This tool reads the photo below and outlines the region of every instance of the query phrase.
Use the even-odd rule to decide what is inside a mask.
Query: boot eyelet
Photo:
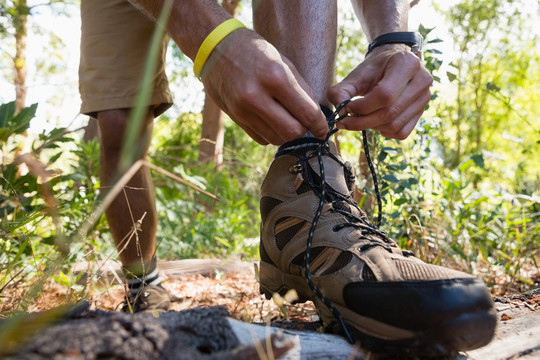
[[[303,168],[302,164],[298,163],[289,167],[289,169],[288,169],[290,173],[300,173],[303,169]]]

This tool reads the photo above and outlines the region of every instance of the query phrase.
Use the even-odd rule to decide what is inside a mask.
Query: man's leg
[[[161,287],[161,280],[158,274],[155,253],[157,218],[153,185],[150,172],[147,167],[142,167],[133,176],[106,210],[106,217],[122,263],[130,292],[128,296],[130,302],[125,310],[130,311],[159,310],[167,310],[170,303],[168,295]],[[115,180],[119,179],[118,164],[122,150],[123,138],[127,128],[129,113],[129,109],[118,109],[98,112],[97,116],[100,133],[100,177],[105,193],[115,186]],[[152,132],[153,111],[148,111],[144,120],[144,124],[139,136],[138,148],[133,150],[139,155],[134,161],[146,158]]]
[[[301,75],[314,90],[321,105],[330,106],[327,96],[327,91],[334,81],[337,31],[337,8],[336,1],[297,0],[293,1],[285,0],[262,0],[253,2],[253,14],[255,30],[273,45],[294,64]]]
[[[493,335],[496,317],[489,291],[481,281],[467,274],[421,262],[409,252],[400,250],[395,242],[370,223],[367,216],[353,200],[354,174],[350,165],[340,157],[331,141],[319,147],[320,140],[304,137],[281,146],[261,187],[261,263],[259,275],[261,290],[268,298],[275,292],[283,293],[294,288],[302,301],[313,300],[326,327],[336,331],[347,329],[352,338],[363,346],[378,351],[434,356],[480,347],[489,342]],[[254,17],[256,29],[290,59],[316,93],[321,104],[328,106],[326,91],[333,82],[336,30],[335,23],[335,1],[315,1],[262,0],[256,5]]]
[[[81,112],[97,118],[101,137],[101,150],[100,169],[102,186],[105,191],[113,186],[121,174],[117,174],[117,167],[129,115],[129,110],[135,103],[155,25],[125,0],[81,0],[81,55],[79,71],[79,83],[82,102]],[[164,289],[159,286],[160,281],[154,254],[157,221],[151,177],[148,168],[141,168],[123,189],[105,213],[123,265],[129,289],[129,311],[139,311],[155,309],[163,310],[168,307],[169,299]],[[149,109],[137,143],[140,148],[129,150],[138,152],[138,159],[145,159],[151,135],[152,120],[168,108],[172,102],[164,67],[168,39],[163,40],[149,101]]]
[[[148,167],[142,167],[125,186],[106,211],[106,215],[110,229],[117,247],[122,264],[126,266],[141,265],[150,261],[154,254],[157,219],[152,181]],[[118,163],[121,153],[124,135],[126,131],[129,109],[100,111],[97,116],[101,136],[100,171],[101,185],[106,191],[115,185],[114,180],[118,180]],[[147,112],[144,127],[140,135],[140,140],[135,143],[141,144],[140,159],[146,159],[152,128],[153,113]]]

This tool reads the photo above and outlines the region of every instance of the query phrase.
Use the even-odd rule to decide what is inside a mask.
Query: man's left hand
[[[361,131],[367,129],[378,130],[385,137],[402,140],[408,137],[413,130],[431,97],[430,87],[433,81],[432,77],[420,60],[404,45],[385,45],[375,48],[358,67],[353,70],[344,80],[331,88],[328,92],[328,96],[332,103],[337,106],[344,101],[359,96],[363,97],[354,100],[347,104],[344,110],[351,115],[340,121],[336,126],[341,129]]]

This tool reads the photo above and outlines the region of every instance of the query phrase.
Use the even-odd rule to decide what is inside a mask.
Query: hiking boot
[[[152,312],[156,311],[161,312],[165,312],[169,310],[170,304],[170,295],[164,288],[160,286],[149,285],[141,288],[136,296],[129,296],[124,302],[122,309],[123,312],[135,313],[140,312]]]
[[[391,353],[404,353],[419,356],[438,356],[488,345],[494,334],[496,315],[490,293],[481,280],[464,273],[438,266],[425,264],[408,251],[399,249],[396,243],[370,223],[366,215],[351,198],[355,179],[350,164],[344,162],[338,154],[332,142],[321,147],[326,193],[319,220],[312,237],[309,266],[313,283],[338,311],[353,340],[370,350]],[[273,293],[285,294],[289,289],[296,289],[300,301],[313,300],[327,331],[341,331],[340,322],[320,297],[316,296],[306,280],[305,256],[309,231],[319,206],[321,187],[321,173],[316,147],[308,150],[288,152],[277,157],[272,164],[261,187],[260,291],[269,299]]]

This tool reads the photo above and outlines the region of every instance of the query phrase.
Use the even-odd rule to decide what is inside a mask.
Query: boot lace
[[[306,280],[311,290],[328,308],[339,323],[348,340],[352,344],[353,340],[338,309],[322,293],[314,283],[310,269],[310,261],[312,244],[315,230],[318,224],[325,202],[332,205],[331,211],[342,214],[347,221],[334,226],[334,231],[338,231],[346,227],[351,227],[359,230],[363,234],[369,235],[370,241],[360,246],[360,252],[374,246],[380,246],[391,252],[391,248],[398,245],[379,229],[382,217],[382,202],[376,172],[371,159],[367,139],[367,130],[362,131],[363,145],[367,161],[373,180],[378,207],[377,225],[372,224],[365,216],[357,216],[362,213],[357,204],[350,197],[339,193],[326,184],[323,156],[330,156],[346,170],[347,177],[354,179],[352,172],[335,156],[330,152],[328,141],[338,130],[335,126],[337,122],[348,116],[347,114],[339,115],[340,111],[351,101],[347,100],[340,104],[336,109],[327,119],[329,131],[324,141],[320,143],[315,152],[300,161],[306,163],[307,168],[309,158],[317,156],[320,170],[320,185],[309,175],[308,183],[319,197],[319,204],[308,234],[304,259],[304,267]],[[354,214],[351,207],[357,210]]]

